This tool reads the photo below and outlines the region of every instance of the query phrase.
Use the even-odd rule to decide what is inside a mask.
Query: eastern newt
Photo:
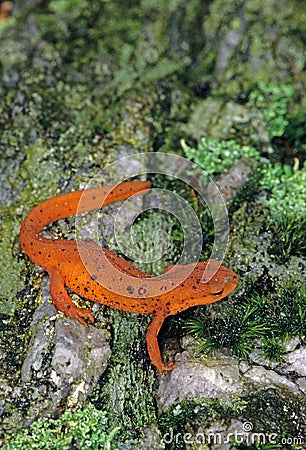
[[[137,193],[145,193],[151,186],[150,181],[145,182],[128,182],[117,185],[78,191],[61,195],[47,200],[35,207],[27,216],[21,226],[20,235],[21,247],[32,260],[47,271],[50,277],[50,291],[55,306],[63,313],[78,320],[82,324],[88,326],[85,318],[94,323],[94,318],[90,310],[80,308],[75,305],[68,294],[66,288],[86,298],[124,311],[155,315],[146,333],[147,348],[151,361],[160,373],[172,369],[177,363],[163,364],[157,338],[165,318],[197,305],[213,303],[229,295],[237,287],[238,277],[233,271],[223,266],[215,270],[216,261],[210,260],[193,264],[168,266],[161,277],[151,277],[117,255],[91,241],[75,240],[49,239],[42,237],[40,231],[49,223],[79,213],[94,210],[111,203],[126,199]],[[115,269],[115,276],[110,267]],[[166,289],[170,285],[172,290]],[[205,280],[203,275],[206,269]]]

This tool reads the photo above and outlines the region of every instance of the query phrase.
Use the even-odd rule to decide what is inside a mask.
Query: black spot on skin
[[[84,287],[84,291],[87,292],[88,292],[88,288],[86,287]]]
[[[144,295],[146,292],[146,288],[142,287],[141,286],[138,290],[138,295]]]
[[[133,294],[134,292],[134,288],[133,287],[129,285],[128,287],[127,285],[127,291],[129,294]]]
[[[65,250],[65,248],[61,248],[61,251],[64,252]]]

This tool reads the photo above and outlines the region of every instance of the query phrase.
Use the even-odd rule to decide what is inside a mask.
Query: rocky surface
[[[237,361],[234,358],[226,357],[219,359],[212,359],[202,363],[198,361],[188,361],[188,357],[185,353],[181,355],[182,360],[171,372],[167,373],[161,377],[157,394],[158,401],[160,409],[164,411],[173,405],[188,399],[205,398],[218,398],[221,402],[225,401],[230,403],[238,396],[241,390],[241,380],[239,376],[239,370]]]
[[[304,137],[305,108],[304,89],[305,50],[302,35],[306,18],[302,2],[295,0],[210,1],[128,2],[15,0],[12,15],[0,23],[0,204],[0,295],[0,447],[7,440],[6,450],[47,447],[55,427],[60,438],[53,447],[86,446],[86,439],[98,446],[123,448],[179,448],[167,433],[172,429],[182,448],[191,448],[181,440],[184,434],[209,433],[226,437],[237,432],[277,433],[278,443],[285,445],[302,437],[305,397],[305,322],[302,289],[305,266],[305,245],[296,219],[286,227],[285,212],[302,210],[303,200],[301,176],[305,156]],[[104,184],[103,168],[121,157],[139,152],[166,151],[185,156],[182,140],[195,149],[202,136],[256,148],[257,157],[242,157],[229,169],[224,162],[232,155],[220,153],[218,163],[221,169],[212,173],[227,201],[231,231],[226,263],[239,273],[239,289],[224,302],[180,315],[164,325],[160,338],[163,354],[172,357],[181,346],[180,365],[160,378],[149,363],[144,335],[152,318],[92,306],[97,323],[88,329],[60,315],[51,303],[47,276],[30,262],[21,250],[17,238],[24,215],[45,198],[87,186],[97,172],[97,183]],[[177,258],[183,238],[177,223],[155,213],[136,224],[139,241],[145,243],[164,226],[175,234],[164,260],[148,267],[156,275]],[[201,219],[207,254],[211,241],[211,229],[191,191],[174,180],[154,176],[155,186],[173,190],[195,205]],[[101,238],[97,225],[102,229],[103,243],[120,253],[113,238],[112,208],[95,219],[85,218],[89,238]],[[188,346],[180,338],[186,322],[197,318],[204,309],[207,319],[198,347]],[[75,237],[73,220],[51,225],[47,235],[67,239]],[[214,450],[231,448],[223,440],[208,444]],[[255,303],[264,314],[248,316]],[[123,163],[118,172],[120,177],[130,173]],[[66,422],[51,422],[68,412]],[[235,305],[237,314],[228,315],[231,305]],[[207,343],[216,351],[207,356]],[[204,346],[204,356],[196,349]],[[272,214],[279,213],[279,223]]]
[[[221,403],[231,403],[240,396],[265,389],[273,389],[298,400],[303,398],[305,378],[305,365],[303,357],[305,350],[304,348],[287,353],[284,360],[292,365],[276,364],[273,370],[260,365],[249,365],[245,363],[240,363],[236,358],[230,357],[223,352],[218,352],[215,358],[208,358],[203,361],[195,360],[187,350],[175,357],[180,363],[170,372],[160,377],[159,387],[157,393],[158,404],[162,411],[187,399],[192,400],[199,398],[218,398]],[[299,377],[291,380],[286,376],[294,371]]]
[[[10,397],[23,398],[23,389],[31,393],[31,397],[35,399],[35,403],[29,409],[25,417],[19,416],[18,426],[26,425],[32,422],[34,417],[57,415],[62,404],[66,403],[70,408],[76,405],[85,404],[87,398],[105,370],[111,353],[109,342],[110,336],[106,330],[91,326],[87,328],[72,319],[63,317],[49,301],[50,296],[48,277],[44,276],[42,284],[43,288],[42,303],[35,312],[32,323],[32,335],[27,354],[21,369],[21,384],[23,388],[11,389]],[[3,411],[9,406],[3,402]]]

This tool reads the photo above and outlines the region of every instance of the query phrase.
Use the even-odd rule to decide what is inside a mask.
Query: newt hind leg
[[[168,371],[173,369],[177,365],[178,361],[173,362],[165,365],[162,361],[160,350],[157,337],[163,323],[167,316],[167,314],[161,313],[156,313],[147,331],[146,335],[147,347],[150,358],[152,363],[157,369],[160,374],[163,374],[164,371]]]
[[[83,309],[76,306],[72,301],[66,290],[65,285],[64,278],[60,272],[56,269],[49,270],[50,282],[50,290],[53,301],[58,310],[67,316],[75,318],[79,322],[84,326],[88,326],[87,322],[83,319],[88,318],[94,324],[94,318],[90,310]]]

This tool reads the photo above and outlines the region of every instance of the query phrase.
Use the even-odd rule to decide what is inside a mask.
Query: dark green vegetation
[[[34,205],[59,193],[85,187],[97,170],[124,154],[141,151],[170,151],[189,158],[218,180],[242,159],[253,164],[248,180],[228,204],[231,232],[225,263],[238,272],[240,287],[230,299],[211,307],[187,312],[188,328],[200,338],[199,348],[206,351],[226,348],[240,358],[246,358],[255,346],[266,360],[277,363],[282,360],[286,343],[298,335],[302,345],[305,341],[305,181],[305,75],[303,2],[282,0],[278,2],[214,0],[206,3],[199,0],[149,1],[60,0],[28,2],[19,2],[15,15],[0,27],[0,170],[1,192],[0,234],[0,297],[1,398],[13,396],[1,417],[7,421],[0,434],[0,440],[10,424],[7,448],[67,448],[75,437],[81,449],[91,448],[89,444],[129,448],[139,444],[147,424],[157,423],[162,435],[172,427],[175,433],[194,432],[219,420],[249,420],[261,431],[275,430],[280,437],[296,436],[301,414],[299,406],[272,390],[258,392],[238,400],[236,406],[220,405],[218,400],[189,402],[171,408],[167,414],[159,415],[153,394],[155,377],[146,358],[144,335],[150,318],[109,310],[105,312],[112,335],[112,354],[107,371],[92,393],[88,406],[81,411],[67,412],[59,419],[42,419],[16,432],[20,418],[26,418],[29,405],[35,404],[30,385],[25,390],[20,379],[20,369],[30,341],[30,326],[34,309],[40,301],[40,273],[19,250],[18,234],[21,221]],[[155,214],[153,220],[148,213],[138,219],[134,231],[139,246],[146,247],[156,229],[171,230],[172,239],[165,258],[143,269],[159,274],[169,262],[175,262],[182,245],[182,230],[174,219],[162,213]],[[156,176],[154,186],[175,190],[194,206],[202,224],[204,236],[203,260],[208,258],[213,240],[212,220],[201,202],[179,183]],[[182,316],[169,321],[164,333],[174,338],[184,330]],[[55,237],[71,237],[73,230],[69,221],[50,227]],[[164,241],[156,239],[157,250],[163,250]],[[180,440],[179,446],[169,444],[167,448],[185,448]]]
[[[247,357],[256,345],[260,347],[264,356],[269,360],[280,361],[283,351],[282,342],[286,342],[290,336],[299,336],[303,341],[306,331],[306,288],[299,282],[292,282],[272,291],[267,289],[260,294],[257,293],[258,289],[256,285],[249,289],[240,297],[233,299],[233,304],[224,306],[221,312],[212,321],[209,312],[201,313],[200,317],[186,325],[187,329],[202,340],[200,346],[202,350],[206,351],[220,349],[225,347],[232,351],[233,355],[239,358]]]

